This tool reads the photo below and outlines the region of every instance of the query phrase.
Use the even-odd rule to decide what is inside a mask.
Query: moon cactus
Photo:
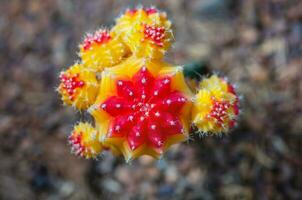
[[[229,131],[236,124],[239,111],[239,98],[233,86],[224,79],[214,75],[201,81],[198,88],[193,93],[186,82],[183,71],[183,67],[173,65],[163,61],[163,57],[171,44],[173,36],[171,28],[171,23],[167,18],[166,14],[152,7],[153,8],[139,8],[128,10],[116,20],[116,24],[111,30],[103,29],[98,30],[93,34],[88,34],[80,46],[79,54],[81,61],[61,73],[58,91],[61,95],[64,103],[73,106],[77,109],[88,112],[93,118],[94,126],[87,122],[81,122],[77,124],[69,137],[69,141],[75,154],[87,158],[95,158],[105,150],[110,150],[115,155],[123,155],[128,162],[143,155],[149,155],[155,158],[159,158],[174,144],[188,140],[194,126],[199,132],[217,134]]]

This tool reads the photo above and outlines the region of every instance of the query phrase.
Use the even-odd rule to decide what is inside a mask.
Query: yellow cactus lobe
[[[98,132],[93,128],[91,124],[87,123],[79,122],[74,128],[72,132],[68,138],[69,144],[71,145],[72,151],[74,154],[85,158],[95,158],[101,153],[103,149],[103,145],[99,142],[98,137]]]
[[[127,44],[134,55],[138,57],[145,57],[147,58],[158,59],[162,58],[168,48],[170,47],[173,36],[171,28],[171,22],[167,18],[165,12],[160,12],[154,8],[143,8],[137,9],[129,10],[116,21],[116,24],[112,31],[121,37],[125,44]]]
[[[186,140],[189,133],[189,129],[191,105],[191,94],[184,81],[183,74],[180,68],[174,67],[164,62],[154,60],[138,59],[132,57],[118,66],[103,71],[99,94],[95,103],[89,109],[90,114],[94,117],[97,129],[100,133],[100,140],[106,145],[122,152],[126,160],[130,160],[138,157],[142,155],[149,155],[155,158],[159,157],[173,144]]]
[[[83,64],[75,64],[65,71],[60,73],[60,84],[57,90],[61,94],[61,98],[65,105],[71,105],[78,109],[82,110],[83,109],[87,109],[95,100],[98,90],[98,84],[95,73],[92,72],[84,68]]]
[[[223,79],[222,79],[215,75],[214,75],[209,78],[204,80],[200,84],[200,89],[196,95],[194,99],[192,114],[192,119],[198,130],[204,133],[217,134],[230,131],[228,130],[233,127],[236,122],[239,110],[238,105],[238,98],[234,90],[234,87]]]
[[[102,71],[105,67],[111,67],[116,64],[117,64],[123,60],[125,56],[129,53],[126,47],[120,39],[113,34],[104,29],[100,29],[93,34],[87,34],[87,35],[83,42],[80,46],[80,52],[79,54],[85,67],[98,72]]]

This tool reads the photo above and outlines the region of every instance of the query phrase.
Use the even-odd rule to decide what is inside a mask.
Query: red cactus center
[[[163,46],[163,42],[165,37],[165,28],[161,26],[151,25],[144,24],[144,39],[150,40],[154,44],[161,47]]]
[[[78,156],[81,155],[82,157],[84,150],[85,152],[85,147],[82,143],[82,132],[78,133],[74,132],[68,137],[69,144],[71,145],[71,149],[72,153],[73,153]]]
[[[231,106],[229,102],[227,101],[219,101],[213,98],[212,100],[213,106],[210,112],[207,117],[215,120],[216,123],[220,126],[222,126],[228,116],[228,110]]]
[[[147,14],[148,15],[154,14],[158,12],[159,11],[155,8],[146,8],[145,11]]]
[[[70,99],[73,100],[77,88],[82,88],[84,85],[84,83],[81,79],[80,81],[79,75],[78,73],[73,75],[71,75],[67,73],[61,73],[60,75],[60,79],[62,87],[67,93],[68,94]]]
[[[84,40],[83,43],[83,47],[85,51],[90,49],[93,43],[94,44],[104,44],[111,40],[111,36],[109,32],[105,30],[101,30],[97,31],[93,34],[88,34]]]
[[[143,66],[131,79],[125,80],[117,80],[116,84],[117,90],[117,95],[109,97],[100,105],[100,109],[102,109],[114,118],[113,119],[108,132],[108,137],[126,137],[129,145],[132,150],[144,144],[154,148],[161,149],[168,137],[177,134],[183,134],[183,127],[179,117],[183,106],[187,101],[181,92],[172,90],[171,85],[171,77],[167,76],[156,78]]]

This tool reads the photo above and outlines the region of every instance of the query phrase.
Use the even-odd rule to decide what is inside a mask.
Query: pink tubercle
[[[154,44],[161,47],[165,44],[163,44],[165,37],[165,28],[163,26],[149,25],[145,24],[144,27],[143,34],[144,32],[144,39],[150,40]]]
[[[78,156],[83,156],[84,150],[85,152],[85,147],[82,143],[82,132],[78,133],[74,132],[68,137],[69,144],[71,145],[71,149],[74,154]]]
[[[158,11],[156,8],[152,7],[149,8],[143,8],[142,10],[146,12],[147,15],[151,15],[159,12]],[[138,11],[139,10],[135,8],[133,9],[128,9],[126,12],[126,14],[128,14],[132,16],[136,14]]]
[[[144,9],[148,16],[149,15],[153,14],[158,13],[158,10],[156,8],[150,7],[152,8],[148,8]]]
[[[125,12],[128,14],[132,16],[136,14],[138,10],[139,9],[129,9]]]
[[[228,92],[232,93],[232,94],[236,95],[235,87],[231,84],[227,83],[228,88]]]
[[[79,75],[78,73],[73,75],[71,75],[67,73],[61,73],[60,76],[61,86],[64,91],[66,91],[69,96],[70,99],[73,100],[77,89],[80,88],[84,87],[85,84],[84,81],[80,80]]]
[[[209,114],[208,115],[209,118],[214,119],[215,119],[215,122],[220,126],[222,126],[229,117],[228,116],[228,110],[231,106],[229,102],[225,101],[219,101],[215,99],[212,99],[213,105],[213,106]]]
[[[233,85],[228,83],[228,92],[229,92],[236,96],[236,99],[233,105],[234,113],[236,115],[240,114],[239,113],[239,99],[236,91],[234,86]]]
[[[90,49],[92,45],[92,44],[96,44],[100,45],[101,44],[105,44],[111,40],[112,38],[110,34],[107,30],[99,30],[92,34],[87,34],[86,38],[84,40],[82,45],[84,50],[86,51]]]

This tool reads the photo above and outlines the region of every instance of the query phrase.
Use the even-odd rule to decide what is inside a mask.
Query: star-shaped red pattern
[[[100,109],[102,109],[114,118],[110,125],[107,137],[111,138],[122,137],[126,139],[131,150],[134,150],[143,145],[147,145],[160,151],[165,143],[168,137],[177,134],[182,134],[183,130],[182,124],[178,116],[183,106],[187,102],[187,98],[180,92],[171,89],[171,78],[168,76],[164,76],[157,78],[153,77],[151,73],[144,66],[129,80],[116,80],[117,95],[107,98],[104,102],[100,104]]]

